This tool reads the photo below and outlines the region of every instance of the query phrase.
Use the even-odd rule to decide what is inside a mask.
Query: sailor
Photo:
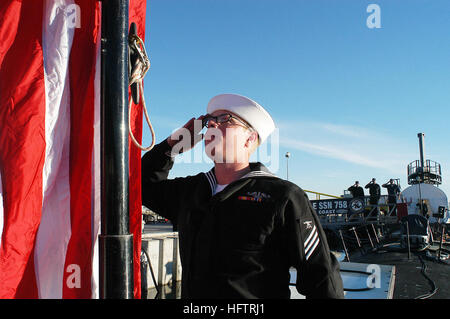
[[[392,215],[395,215],[397,210],[396,209],[397,199],[400,193],[400,189],[398,185],[396,183],[395,184],[393,179],[391,179],[386,183],[381,186],[385,188],[386,188],[388,193],[388,200],[389,208],[392,213]]]
[[[315,212],[305,193],[296,185],[273,175],[264,165],[258,162],[249,162],[250,155],[276,129],[270,114],[256,102],[244,96],[233,94],[222,94],[212,98],[207,105],[207,114],[190,120],[185,125],[144,155],[142,159],[142,194],[143,204],[178,225],[182,271],[182,298],[290,298],[290,268],[295,267],[297,271],[296,289],[307,298],[343,298],[343,288],[338,262],[330,252],[326,237]],[[210,171],[192,176],[168,179],[177,151],[185,152],[203,138],[205,141],[205,152],[214,162],[214,166]],[[198,133],[202,130],[199,120],[208,128],[204,136]]]
[[[364,198],[364,191],[362,187],[360,186],[359,185],[359,181],[355,181],[355,184],[354,184],[347,189],[352,193],[353,198]]]
[[[372,205],[378,205],[379,200],[381,195],[381,189],[379,185],[379,184],[376,183],[376,179],[374,178],[372,178],[371,182],[370,182],[365,186],[366,190],[368,187],[369,191],[369,196],[370,194],[369,203]]]

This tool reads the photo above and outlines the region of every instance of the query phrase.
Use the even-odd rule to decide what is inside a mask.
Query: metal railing
[[[319,219],[321,223],[322,227],[336,229],[343,227],[370,224],[390,224],[397,223],[398,219],[397,214],[397,204],[388,204],[388,195],[381,195],[378,205],[368,204],[369,197],[365,197],[366,202],[364,211],[360,213],[340,213],[319,215]]]
[[[304,190],[305,192],[314,194],[316,195],[316,199],[319,200],[320,200],[320,196],[324,196],[334,198],[341,198],[340,196],[332,195],[324,193],[317,192],[308,190]]]
[[[440,184],[442,183],[441,170],[441,165],[434,161],[430,160],[426,160],[423,167],[421,165],[419,160],[416,160],[408,164],[407,168],[408,184],[416,184],[420,182],[423,183]],[[417,179],[419,176],[419,180]]]

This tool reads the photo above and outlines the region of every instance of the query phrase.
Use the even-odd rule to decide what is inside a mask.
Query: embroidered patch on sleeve
[[[305,256],[306,260],[308,260],[314,252],[318,246],[320,242],[319,234],[318,233],[317,228],[312,219],[305,219],[307,220],[302,220],[300,221],[300,225],[302,232],[302,233],[306,235],[306,238],[304,242],[304,246]]]

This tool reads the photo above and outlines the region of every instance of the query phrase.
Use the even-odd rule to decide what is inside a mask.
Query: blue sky
[[[357,180],[364,186],[373,176],[382,184],[390,178],[399,178],[403,190],[407,187],[406,165],[419,158],[417,133],[425,132],[425,156],[442,164],[443,176],[442,190],[450,197],[450,131],[448,127],[450,123],[450,2],[446,0],[390,0],[386,1],[334,0],[147,0],[146,43],[152,66],[144,81],[146,100],[158,143],[191,117],[203,114],[210,98],[221,93],[238,93],[256,100],[270,112],[276,122],[278,139],[269,139],[264,146],[271,156],[255,156],[279,176],[286,179],[286,159],[283,155],[289,150],[289,179],[304,189],[339,195]],[[191,175],[212,168],[210,160],[196,161],[203,152],[199,144],[194,150],[178,159],[170,177]],[[377,4],[380,9],[381,28],[368,28],[366,21],[373,12],[366,11],[369,4]],[[145,124],[143,143],[147,146],[152,140]]]

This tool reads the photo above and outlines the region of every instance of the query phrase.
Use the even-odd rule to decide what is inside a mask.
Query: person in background
[[[378,205],[379,200],[381,195],[381,190],[380,185],[376,183],[376,179],[375,178],[371,178],[373,179],[364,187],[367,189],[369,189],[369,196],[370,194],[369,200],[369,204],[372,205]],[[379,207],[376,208],[377,212],[377,216],[379,213]]]
[[[393,179],[391,179],[386,183],[381,186],[385,188],[386,188],[388,193],[388,202],[389,208],[392,213],[392,215],[396,215],[397,210],[396,207],[397,203],[397,199],[400,193],[400,188],[396,183],[395,184]]]
[[[355,181],[355,184],[349,187],[348,190],[352,194],[353,198],[360,198],[364,199],[364,191],[362,187],[360,186],[359,185],[359,181]]]

